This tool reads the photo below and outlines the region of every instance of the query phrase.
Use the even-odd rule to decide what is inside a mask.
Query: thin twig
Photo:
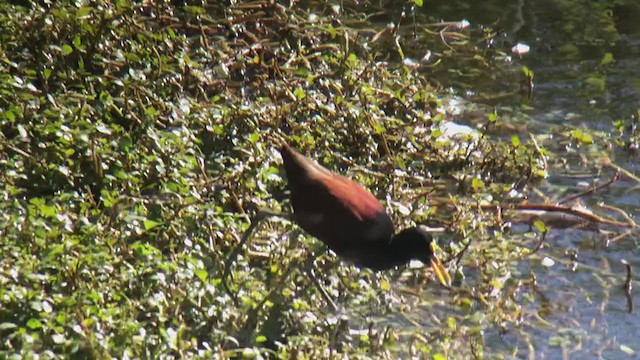
[[[364,167],[359,165],[352,160],[338,153],[331,153],[335,156],[346,162],[354,169],[365,174],[379,178],[384,178],[388,177],[388,175],[368,169]]]
[[[457,253],[452,255],[450,254],[446,259],[442,261],[444,264],[448,264],[450,262],[454,260],[456,261],[456,266],[459,266],[462,258],[464,254],[469,248],[472,241],[472,237],[471,235],[475,232],[479,230],[475,229],[469,234],[463,237],[469,239],[462,249],[458,252]]]
[[[439,33],[440,38],[443,44],[450,50],[455,52],[455,49],[447,43],[444,37],[444,35],[446,32],[446,28],[442,30]]]
[[[608,181],[602,184],[594,186],[589,189],[584,191],[577,194],[572,195],[561,200],[557,202],[557,206],[558,205],[564,204],[587,195],[595,193],[595,192],[611,185],[620,178],[620,172],[616,172]]]
[[[608,158],[606,158],[602,159],[602,161],[605,166],[608,166],[614,169],[625,176],[633,180],[638,183],[640,183],[640,178],[629,171],[615,164]],[[626,191],[630,191],[638,187],[634,187],[635,188],[633,188]]]
[[[633,233],[633,229],[627,229],[627,230],[621,233],[610,239],[609,238],[607,242],[608,244],[611,243],[616,242],[627,236],[631,235]]]
[[[532,255],[538,252],[542,248],[546,238],[547,231],[543,231],[541,235],[540,241],[538,243],[536,247],[529,252],[516,257],[512,260],[519,260]]]
[[[33,156],[31,154],[24,151],[23,150],[12,145],[11,144],[5,143],[6,144],[2,144],[6,147],[23,156],[24,157],[29,158],[33,158]]]
[[[623,210],[617,207],[611,205],[603,204],[602,204],[597,205],[601,208],[617,212],[623,216],[630,224],[633,224],[633,228],[637,226],[634,220]]]
[[[529,137],[535,149],[543,162],[543,169],[546,171],[548,168],[546,157],[543,153],[538,144],[533,134],[532,135],[530,132]]]

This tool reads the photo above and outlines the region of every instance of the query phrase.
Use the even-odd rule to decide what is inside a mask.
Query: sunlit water
[[[482,71],[473,76],[472,62],[455,65],[466,67],[453,72],[444,66],[434,73],[441,83],[452,87],[461,95],[501,112],[531,117],[525,128],[534,133],[547,133],[556,127],[565,124],[602,131],[606,134],[614,133],[613,120],[631,118],[640,107],[640,6],[636,1],[603,1],[599,2],[557,1],[512,2],[502,1],[425,1],[425,6],[417,11],[417,21],[458,21],[466,19],[474,26],[486,25],[504,31],[493,44],[507,54],[515,43],[525,43],[531,46],[531,52],[521,57],[512,56],[513,69],[525,65],[534,72],[535,87],[531,100],[517,90],[521,72],[507,71],[488,74]],[[623,286],[626,274],[621,259],[627,259],[634,269],[640,269],[640,256],[637,237],[631,236],[606,243],[621,231],[606,233],[579,230],[554,230],[548,235],[544,248],[534,255],[518,262],[518,269],[523,275],[533,271],[537,276],[539,292],[535,300],[524,305],[528,312],[537,312],[549,325],[523,324],[521,329],[512,329],[502,334],[490,330],[485,335],[485,355],[515,352],[516,357],[553,359],[560,358],[640,358],[640,316],[637,308],[630,314]],[[553,152],[567,156],[570,166],[568,171],[552,170],[548,182],[541,187],[548,194],[578,191],[580,182],[606,181],[614,171],[597,174],[593,168],[579,166],[577,157],[570,155],[562,144],[544,143]],[[594,207],[601,201],[622,208],[635,218],[640,204],[639,191],[632,189],[639,184],[623,178],[606,191],[583,199],[587,206]],[[638,157],[621,150],[616,151],[615,163],[632,172],[637,172]],[[544,267],[541,260],[546,257],[554,261],[552,266]],[[526,332],[533,349],[527,347],[521,332]],[[567,253],[577,253],[577,258],[571,259]],[[498,92],[506,94],[498,97],[490,96]]]

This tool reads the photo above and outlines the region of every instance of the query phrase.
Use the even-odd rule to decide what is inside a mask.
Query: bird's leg
[[[225,263],[224,271],[222,277],[222,283],[229,294],[235,301],[235,297],[231,293],[226,282],[227,277],[231,275],[231,268],[243,246],[248,242],[252,233],[261,221],[271,217],[279,217],[289,219],[289,215],[273,211],[269,209],[259,209],[255,216],[251,220],[250,225],[243,235],[239,243],[232,251]]]
[[[325,300],[333,309],[336,313],[339,309],[336,304],[317,278],[315,270],[316,268],[315,264],[315,260],[329,251],[325,247],[320,254],[316,254],[311,251],[307,246],[303,244],[303,246],[306,250],[309,255],[304,265],[304,269],[308,274],[321,295]]]
[[[308,272],[314,284],[318,290],[327,302],[333,309],[334,311],[338,312],[338,307],[335,303],[331,297],[324,288],[316,276],[315,271],[315,267],[313,263],[317,257],[312,254],[310,264],[312,265],[308,268]]]

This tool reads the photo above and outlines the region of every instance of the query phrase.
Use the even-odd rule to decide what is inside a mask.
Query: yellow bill
[[[443,265],[435,254],[434,254],[431,260],[431,266],[433,270],[441,284],[447,288],[451,286],[451,278],[449,274]]]

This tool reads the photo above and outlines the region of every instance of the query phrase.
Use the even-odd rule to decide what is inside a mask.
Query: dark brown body
[[[300,154],[285,144],[280,150],[288,180],[293,210],[293,220],[307,232],[322,241],[339,256],[360,266],[378,270],[388,269],[405,263],[412,259],[418,259],[427,263],[434,258],[431,246],[431,235],[419,228],[410,228],[394,236],[393,224],[380,202],[366,189],[352,180],[332,172]]]

